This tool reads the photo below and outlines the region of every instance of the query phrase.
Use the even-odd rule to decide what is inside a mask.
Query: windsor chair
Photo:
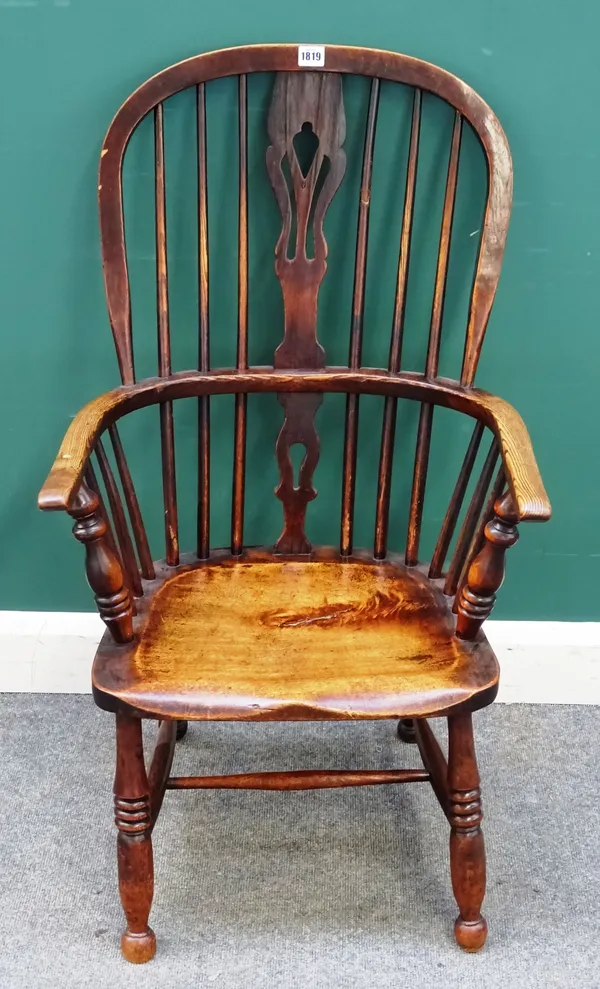
[[[517,540],[517,522],[548,520],[550,509],[523,421],[506,402],[474,387],[474,377],[501,267],[512,196],[511,158],[504,133],[490,108],[469,86],[442,69],[405,55],[359,48],[271,45],[243,47],[197,55],[152,77],[128,98],[111,123],[100,158],[99,197],[103,262],[108,307],[123,385],[91,402],[73,419],[38,501],[43,510],[65,510],[75,519],[74,534],[85,547],[87,577],[107,628],[92,666],[95,703],[116,715],[116,772],[114,792],[120,894],[127,921],[121,951],[130,962],[146,962],[155,953],[155,937],[148,923],[153,891],[152,833],[166,789],[215,788],[297,789],[429,781],[450,826],[451,876],[459,911],[454,930],[459,946],[472,951],[482,947],[488,929],[480,911],[486,882],[479,782],[471,714],[495,700],[499,666],[481,628],[503,579],[505,551]],[[372,771],[314,770],[203,777],[170,776],[175,744],[191,720],[299,721],[397,718],[399,736],[418,745],[425,769]],[[381,81],[412,87],[413,97],[389,363],[386,369],[363,368],[361,361],[372,171]],[[238,78],[239,173],[237,367],[222,371],[209,367],[208,242],[206,94],[209,82],[229,76]],[[189,87],[195,89],[197,126],[199,341],[198,370],[172,371],[167,260],[164,100]],[[358,222],[348,366],[328,367],[316,331],[318,294],[326,269],[325,214],[345,174],[345,75],[370,77]],[[248,82],[250,73],[275,73],[264,137],[265,164],[283,222],[274,257],[284,305],[282,337],[270,368],[248,365]],[[402,347],[418,164],[423,93],[434,93],[454,111],[424,372],[402,370]],[[136,380],[123,211],[122,165],[129,138],[145,116],[154,113],[158,376]],[[439,354],[462,134],[465,122],[475,131],[485,154],[488,184],[468,316],[460,381],[438,376]],[[284,528],[273,548],[250,548],[243,542],[248,395],[259,392],[277,394],[284,419],[276,445]],[[311,547],[305,532],[306,507],[317,495],[312,483],[320,452],[314,417],[326,394],[346,394],[339,549]],[[159,407],[166,555],[154,563],[118,424],[124,416],[151,404]],[[422,517],[435,407],[455,409],[475,423],[429,565],[419,562]],[[229,549],[212,549],[209,520],[210,398],[230,394],[235,405],[231,543]],[[355,549],[353,537],[359,405],[361,395],[380,396],[384,403],[373,548]],[[198,543],[194,554],[179,555],[173,402],[190,396],[198,399]],[[420,405],[405,553],[391,553],[388,540],[396,415],[400,399]],[[159,722],[156,748],[147,770],[142,745],[142,718]],[[449,723],[447,759],[427,719],[444,716]],[[300,161],[295,137],[308,129],[314,137],[312,159]],[[489,450],[476,483],[471,478],[485,433],[490,436]],[[296,484],[290,451],[297,443],[306,449]]]

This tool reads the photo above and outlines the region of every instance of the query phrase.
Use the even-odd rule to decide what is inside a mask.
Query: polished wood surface
[[[526,426],[517,411],[501,398],[475,388],[466,388],[449,379],[438,378],[431,383],[421,374],[409,372],[394,374],[373,369],[354,371],[328,367],[321,371],[278,371],[271,368],[254,368],[247,371],[221,371],[204,374],[193,372],[174,373],[169,379],[146,379],[135,386],[123,386],[94,399],[77,414],[70,424],[50,474],[38,498],[39,507],[45,510],[67,510],[78,489],[89,456],[96,442],[106,427],[132,411],[155,404],[167,398],[181,398],[202,395],[289,391],[300,392],[354,392],[426,401],[460,411],[484,423],[495,435],[498,441],[507,477],[521,521],[547,521],[551,513],[550,503],[541,479]]]
[[[326,270],[327,247],[322,229],[326,211],[344,175],[346,160],[342,147],[345,136],[345,120],[340,76],[328,73],[279,73],[276,78],[268,121],[270,144],[266,156],[267,168],[283,221],[282,231],[275,249],[275,270],[281,284],[284,309],[283,340],[274,353],[274,368],[320,368],[325,364],[324,350],[317,340],[318,293]],[[312,481],[319,457],[319,441],[313,421],[322,396],[283,392],[278,397],[284,411],[284,420],[276,445],[280,479],[276,494],[283,504],[284,527],[275,549],[282,554],[308,554],[311,548],[303,527],[307,504],[317,496]],[[296,484],[290,452],[294,444],[304,445],[305,453]],[[302,162],[296,139],[314,140],[307,157]],[[307,243],[312,214],[313,251],[309,257]],[[282,166],[285,160],[291,179],[290,189]],[[290,242],[295,228],[295,243]]]
[[[450,826],[451,876],[458,908],[455,937],[464,950],[478,950],[488,931],[481,912],[486,880],[479,785],[471,713],[493,701],[498,687],[498,664],[481,628],[504,577],[505,552],[516,540],[518,522],[548,520],[550,508],[524,423],[510,404],[474,387],[474,378],[501,268],[512,198],[512,167],[507,140],[492,110],[467,84],[443,69],[407,55],[348,46],[326,46],[326,71],[299,67],[296,44],[240,47],[198,55],[158,73],[138,88],[117,112],[102,147],[98,192],[105,287],[122,386],[90,402],[72,421],[39,500],[41,509],[69,511],[86,552],[86,572],[106,629],[93,666],[93,691],[98,705],[116,714],[117,752],[115,794],[120,892],[127,923],[121,948],[128,961],[147,962],[156,950],[148,920],[153,893],[152,833],[167,789],[249,788],[287,790],[429,781]],[[204,777],[170,775],[177,740],[185,735],[188,720],[356,720],[372,718],[397,719],[400,739],[416,742],[425,769],[279,771]],[[384,83],[414,88],[401,225],[391,249],[399,254],[387,369],[363,368],[371,200],[376,167],[378,112]],[[207,86],[227,76],[237,77],[238,187],[236,368],[210,368],[210,346]],[[194,370],[172,370],[167,209],[165,101],[187,87],[196,92],[197,201],[190,207],[198,226],[198,357]],[[347,367],[330,367],[317,334],[320,288],[327,271],[326,212],[345,177],[347,148],[344,94],[347,73],[369,77],[360,181]],[[122,161],[132,133],[147,115],[153,115],[158,357],[155,377],[136,381],[122,191]],[[421,371],[403,367],[403,340],[415,212],[424,93],[434,94],[453,108],[453,133],[439,157],[446,174],[426,355]],[[452,270],[452,232],[465,126],[472,128],[484,151],[487,173],[483,220],[465,330],[460,382],[439,377],[446,289]],[[250,366],[250,174],[254,168],[253,141],[262,139],[268,176],[281,218],[281,232],[274,249],[285,317],[271,367]],[[283,411],[275,450],[284,528],[273,548],[248,550],[245,537],[248,395],[276,393]],[[142,514],[117,423],[122,417],[148,406],[159,406],[165,559],[154,563]],[[305,518],[313,499],[321,449],[314,416],[330,392],[346,395],[339,530],[330,539],[340,550],[310,546]],[[423,505],[430,486],[429,455],[437,406],[470,416],[475,422],[428,567],[422,558]],[[230,549],[215,551],[211,526],[211,398],[231,394],[235,407]],[[183,398],[197,399],[197,534],[195,555],[180,554],[173,405]],[[354,547],[358,461],[359,412],[362,395],[380,396],[383,414],[372,548]],[[414,457],[406,546],[388,546],[397,408],[400,398],[421,404]],[[273,73],[273,92],[262,134],[248,135],[258,116],[248,91],[255,72]],[[141,718],[160,723],[154,755],[144,761]],[[449,746],[446,759],[428,718],[448,718]],[[297,477],[290,452],[296,444],[305,449]],[[481,449],[488,452],[479,473],[473,476]],[[116,470],[109,455],[105,433],[110,437]]]
[[[231,48],[195,56],[159,72],[136,90],[117,113],[106,136],[100,162],[99,195],[105,281],[110,317],[124,384],[135,381],[128,273],[125,248],[122,200],[122,161],[130,136],[145,115],[170,96],[184,89],[226,76],[260,72],[290,73],[307,72],[298,66],[297,44],[278,44]],[[512,196],[512,169],[510,151],[503,130],[491,109],[477,93],[462,80],[441,68],[416,58],[393,52],[347,46],[327,45],[327,74],[359,74],[408,85],[431,92],[447,101],[471,124],[483,146],[489,166],[489,185],[481,240],[472,292],[461,379],[464,384],[472,384],[497,286],[505,246]]]
[[[480,911],[485,892],[486,880],[486,862],[481,824],[482,816],[479,773],[476,760],[471,713],[464,713],[448,718],[448,818],[451,826],[450,845],[451,874],[453,890],[460,912],[455,924],[455,935],[460,946],[468,951],[476,951],[484,944],[487,934],[487,924]]]
[[[404,769],[406,770],[382,770],[349,771],[343,770],[272,772],[205,777],[171,777],[167,783],[167,789],[253,789],[283,791],[315,789],[341,788],[349,786],[383,785],[392,783],[423,782],[430,780],[428,771]]]
[[[511,495],[507,494],[494,505],[494,518],[486,524],[484,531],[484,545],[469,567],[457,606],[457,635],[462,638],[469,639],[475,635],[492,610],[496,594],[504,579],[504,562],[505,552],[520,538],[516,525],[518,518]]]
[[[93,683],[96,702],[113,711],[124,705],[152,716],[197,719],[292,720],[381,718],[430,714],[463,706],[477,707],[489,702],[497,690],[498,666],[485,639],[463,645],[455,635],[450,602],[420,571],[363,561],[277,561],[255,551],[246,561],[226,558],[215,564],[187,569],[173,577],[165,567],[165,579],[145,601],[136,622],[136,640],[130,649],[115,649],[110,638],[104,637],[94,665]]]
[[[73,531],[76,538],[86,547],[86,575],[90,586],[94,594],[100,615],[110,631],[112,640],[118,643],[125,643],[133,639],[133,612],[131,599],[125,584],[123,570],[114,550],[114,541],[107,538],[109,529],[106,519],[100,511],[100,503],[97,495],[83,484],[69,512],[75,520]]]
[[[127,960],[134,963],[145,963],[154,956],[156,949],[156,938],[148,923],[154,888],[153,854],[151,837],[152,819],[149,784],[144,762],[141,722],[138,718],[120,714],[116,718],[116,769],[114,785],[114,800],[115,822],[118,830],[117,857],[120,895],[127,922],[126,929],[121,938],[121,950]]]

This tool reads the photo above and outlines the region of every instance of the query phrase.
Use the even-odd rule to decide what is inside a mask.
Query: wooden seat
[[[523,420],[506,402],[473,386],[500,271],[511,205],[513,171],[506,136],[490,107],[467,84],[442,69],[406,55],[342,46],[265,45],[200,54],[152,76],[127,99],[112,121],[102,149],[98,190],[105,285],[122,386],[92,401],[73,419],[39,499],[41,509],[68,511],[86,554],[86,574],[107,629],[93,665],[93,690],[98,705],[116,714],[117,751],[114,796],[120,894],[127,921],[121,947],[128,961],[146,962],[157,947],[149,922],[153,891],[152,833],[166,790],[248,787],[279,790],[429,781],[450,826],[450,866],[457,905],[456,940],[467,951],[479,949],[488,929],[481,912],[485,883],[482,813],[471,713],[495,699],[499,667],[481,629],[503,580],[505,551],[518,539],[518,523],[548,520],[551,511]],[[331,768],[215,776],[170,776],[176,737],[183,737],[187,720],[324,720],[399,718],[398,735],[418,745],[424,768],[351,771]],[[123,161],[138,126],[152,114],[154,125],[155,286],[131,292],[127,245],[133,245],[131,272],[148,274],[148,247],[136,239],[148,170],[141,141],[135,152],[135,207],[125,243]],[[333,392],[345,395],[345,418],[334,460],[331,434],[323,448],[339,470],[339,487],[329,474],[329,499],[340,493],[334,531],[321,537],[337,550],[314,549],[305,527],[321,455],[317,416]],[[142,472],[144,495],[139,501],[119,421],[155,406],[161,457],[160,483]],[[356,217],[354,269],[338,279],[341,294],[326,309],[328,341],[347,333],[347,366],[329,366],[317,332],[320,287],[334,252],[342,259]],[[190,445],[176,474],[175,402],[196,405],[193,480],[197,517],[195,553],[180,555],[182,489],[190,486]],[[462,191],[483,196],[458,239],[473,252],[456,264],[452,234],[464,132],[470,131],[488,181],[478,187],[469,166]],[[440,408],[472,426],[457,468],[428,469]],[[234,183],[209,210],[208,188],[226,189],[228,171],[208,151],[210,88],[214,80],[219,122],[237,122],[223,155],[239,159]],[[271,479],[257,492],[256,450],[271,452],[283,517],[283,529],[255,538],[246,529],[273,499]],[[407,336],[423,330],[422,363],[405,344],[405,319],[413,271],[421,291],[426,284],[432,221],[440,232],[425,321],[411,311]],[[409,494],[404,533],[398,509],[396,420],[400,404],[418,403],[418,421],[400,486]],[[170,287],[184,296],[192,267],[198,278],[186,306],[178,296],[177,323],[198,335],[193,367],[172,367]],[[389,354],[386,367],[363,367],[363,343],[368,333],[365,300],[373,290],[380,324],[389,312]],[[230,539],[226,550],[210,494],[221,513],[228,500],[221,482],[227,451],[214,442],[213,424],[227,425],[226,402],[232,418]],[[439,376],[447,281],[455,271],[464,277],[452,297],[452,339],[462,341],[452,378]],[[138,330],[156,288],[157,376],[138,380],[135,363],[155,350]],[[249,433],[249,410],[258,392],[281,427],[275,443]],[[271,366],[253,365],[250,326],[276,326]],[[381,429],[362,456],[359,424],[364,395],[379,405]],[[344,224],[325,242],[326,213],[343,181],[356,209],[342,209]],[[391,173],[374,186],[379,104],[383,107]],[[211,367],[210,334],[220,347],[235,321],[235,367]],[[369,254],[370,214],[376,191],[386,196],[385,208],[372,211],[389,246]],[[189,229],[168,244],[167,218],[197,225],[197,255],[191,269]],[[145,506],[155,491],[165,540],[158,553]],[[153,758],[145,761],[141,723],[144,718],[160,722]],[[165,126],[165,103],[189,89],[179,126]],[[194,161],[193,203],[166,208],[173,187],[181,198]],[[446,758],[427,719],[448,717],[448,753]],[[373,539],[357,547],[355,518],[368,519],[370,490]],[[168,136],[176,132],[193,140],[194,148],[164,154]],[[137,467],[151,469],[152,444],[138,434]],[[280,328],[265,303],[273,288],[284,304]],[[427,499],[444,484],[447,508],[427,513]],[[423,168],[422,201],[417,194],[421,143],[435,155]],[[264,264],[263,238],[272,230],[275,270]],[[236,245],[225,243],[232,203],[237,210]],[[182,163],[183,186],[166,178],[176,159]],[[410,265],[413,225],[425,227]],[[266,174],[276,201],[262,211]],[[421,128],[433,103],[432,132],[421,142]],[[361,463],[371,472],[372,486],[356,483]],[[272,87],[270,106],[260,123],[266,85]],[[237,287],[237,321],[226,315]],[[228,76],[234,113],[224,105]],[[386,297],[385,268],[396,283]],[[305,459],[295,468],[293,454],[300,445]],[[354,121],[346,128],[345,92]],[[197,325],[188,315],[198,296]],[[352,73],[369,81],[353,89]],[[273,538],[265,551],[247,548]]]
[[[413,717],[487,704],[497,691],[498,665],[483,635],[471,643],[455,637],[455,620],[447,597],[420,571],[403,566],[362,561],[282,561],[256,554],[249,562],[228,557],[209,565],[185,570],[160,582],[137,620],[136,637],[130,646],[117,647],[108,632],[94,662],[93,683],[96,701],[111,711],[124,704],[159,718],[272,720]]]

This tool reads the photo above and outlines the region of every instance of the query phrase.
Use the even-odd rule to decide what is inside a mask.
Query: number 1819
[[[323,66],[325,62],[325,50],[324,46],[311,46],[298,46],[298,64],[301,66]]]

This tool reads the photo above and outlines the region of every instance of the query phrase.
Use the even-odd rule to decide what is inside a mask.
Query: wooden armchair
[[[523,421],[507,403],[472,386],[501,266],[512,195],[511,158],[504,133],[490,108],[469,86],[440,68],[400,54],[349,47],[313,48],[306,57],[294,44],[218,50],[188,59],[153,76],[124,103],[108,130],[100,162],[99,198],[105,285],[123,385],[91,402],[73,419],[38,502],[43,510],[65,510],[75,519],[74,534],[85,547],[87,577],[107,629],[93,664],[93,692],[97,705],[116,714],[117,755],[114,791],[120,892],[127,923],[121,950],[128,961],[145,962],[155,953],[155,937],[148,923],[153,892],[152,833],[166,789],[215,788],[299,789],[429,781],[449,823],[452,883],[459,910],[454,932],[459,945],[472,952],[484,944],[487,928],[480,911],[486,885],[481,803],[471,713],[495,700],[499,666],[481,628],[503,580],[505,551],[516,541],[519,521],[547,521],[550,509]],[[205,777],[171,777],[174,745],[190,720],[299,721],[398,718],[400,738],[417,743],[425,768],[354,772],[331,769]],[[414,87],[396,291],[388,368],[372,369],[361,366],[371,182],[380,86],[392,83]],[[209,352],[206,84],[228,75],[239,77],[239,248],[237,367],[211,370]],[[198,370],[172,372],[168,288],[163,101],[192,86],[197,100],[199,335]],[[317,299],[326,268],[325,213],[345,174],[344,90],[346,73],[372,78],[363,156],[348,365],[329,368],[317,336]],[[284,324],[272,367],[248,366],[248,74],[276,73],[265,137],[266,166],[283,222],[274,265],[283,292]],[[418,163],[423,90],[434,94],[455,109],[449,156],[425,372],[403,371],[402,344]],[[149,112],[154,114],[158,377],[136,381],[122,199],[122,158],[134,129]],[[487,198],[471,296],[460,381],[437,376],[462,132],[465,120],[479,138],[488,164]],[[274,548],[248,548],[244,542],[245,468],[248,394],[274,392],[284,412],[276,449],[284,528]],[[305,519],[320,451],[314,416],[325,394],[339,392],[347,395],[339,549],[312,547],[305,534]],[[473,431],[429,565],[419,562],[419,543],[435,406],[457,410],[475,421]],[[118,426],[119,419],[150,404],[159,406],[166,555],[159,563],[153,560]],[[231,545],[226,549],[211,549],[209,518],[209,404],[213,395],[232,395],[235,408]],[[357,550],[353,538],[360,395],[381,396],[384,404],[373,549]],[[190,396],[198,399],[198,537],[196,553],[179,556],[173,402]],[[399,398],[420,403],[406,548],[401,557],[387,551],[396,414]],[[141,718],[159,721],[158,742],[146,769],[142,745]],[[427,719],[448,718],[449,748],[446,760]],[[490,434],[489,451],[474,487],[471,477],[485,432]],[[296,136],[312,130],[313,157],[298,159]],[[306,448],[296,484],[290,450],[296,443]]]

